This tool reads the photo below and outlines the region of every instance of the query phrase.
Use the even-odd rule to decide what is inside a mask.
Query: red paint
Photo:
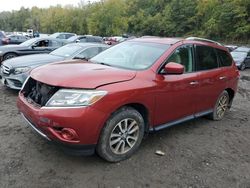
[[[167,64],[166,64],[164,68],[166,73],[169,74],[183,74],[184,72],[184,67],[183,65],[172,62],[171,62]]]
[[[184,44],[199,44],[209,46],[227,51],[227,49],[212,43],[197,41],[174,39],[143,38],[134,40],[136,41],[171,44],[171,46],[149,69],[140,71],[127,70],[89,63],[82,63],[82,61],[73,61],[40,67],[31,72],[31,77],[36,80],[51,85],[69,88],[76,88],[104,90],[109,93],[96,103],[88,107],[56,109],[47,109],[35,107],[28,103],[20,92],[17,104],[19,109],[25,116],[45,133],[49,138],[68,143],[73,143],[54,133],[52,127],[59,127],[73,129],[77,135],[79,140],[76,144],[97,144],[101,130],[112,113],[124,105],[137,104],[143,105],[147,109],[150,128],[200,112],[212,109],[215,104],[217,98],[223,90],[230,89],[236,93],[239,73],[234,63],[229,67],[224,67],[211,70],[180,74],[183,67],[175,64],[169,64],[166,68],[179,74],[159,74],[158,69],[174,50],[178,47]],[[49,120],[48,122],[40,121],[41,117]],[[224,76],[226,79],[219,79]]]

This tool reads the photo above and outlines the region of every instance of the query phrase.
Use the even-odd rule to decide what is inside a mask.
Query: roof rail
[[[199,41],[203,41],[217,44],[218,45],[223,46],[221,43],[211,40],[203,38],[195,37],[189,37],[185,39],[188,40],[192,40]]]

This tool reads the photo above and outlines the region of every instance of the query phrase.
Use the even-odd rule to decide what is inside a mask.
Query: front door
[[[156,93],[156,105],[154,125],[158,126],[175,120],[188,118],[196,112],[196,101],[197,91],[199,87],[197,80],[197,74],[194,70],[194,63],[193,58],[194,60],[193,45],[185,45],[177,48],[174,52],[168,59],[165,63],[173,62],[181,64],[186,68],[184,74],[176,75],[164,74],[164,69],[160,70],[160,74],[157,75],[156,83],[157,83],[158,90]]]

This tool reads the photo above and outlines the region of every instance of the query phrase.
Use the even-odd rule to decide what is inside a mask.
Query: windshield
[[[134,42],[128,41],[130,42],[124,42],[106,50],[98,55],[89,60],[95,63],[99,63],[108,65],[127,69],[138,70],[142,70],[147,68],[151,66],[169,47],[169,45],[163,44],[152,43],[140,42]]]
[[[29,46],[33,44],[33,43],[37,41],[37,39],[30,39],[20,44],[20,46]]]
[[[73,36],[69,38],[66,40],[69,42],[73,42],[79,37],[77,36]]]
[[[49,35],[49,37],[56,38],[61,34],[59,33],[55,33],[51,35]]]
[[[67,45],[62,47],[61,47],[51,52],[50,54],[63,57],[70,57],[72,56],[81,49],[82,49],[82,47],[78,45]]]
[[[247,53],[245,52],[231,52],[231,54],[234,60],[235,59],[244,59],[247,55]]]

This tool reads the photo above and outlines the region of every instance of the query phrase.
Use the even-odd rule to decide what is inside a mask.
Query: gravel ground
[[[118,188],[132,187],[136,188],[145,187],[182,187],[193,188],[197,187],[226,188],[250,188],[250,126],[249,122],[250,116],[250,69],[241,72],[242,76],[239,85],[239,90],[235,98],[232,109],[227,114],[224,120],[217,122],[201,118],[149,135],[143,142],[139,151],[128,160],[119,163],[113,164],[108,163],[96,156],[86,157],[78,157],[70,156],[65,154],[36,134],[24,123],[15,105],[17,92],[7,89],[0,84],[0,188],[19,187],[29,188],[51,187],[55,188],[68,187],[79,187]],[[156,149],[165,152],[165,156],[159,156],[155,154]]]

